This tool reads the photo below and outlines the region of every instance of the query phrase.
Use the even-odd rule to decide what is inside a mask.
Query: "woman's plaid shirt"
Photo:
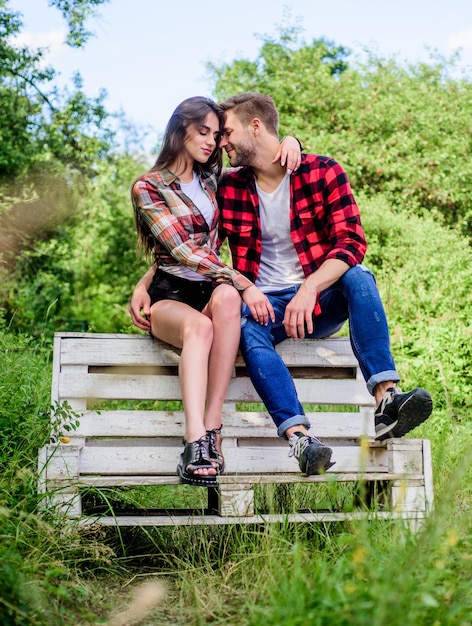
[[[290,210],[291,236],[306,278],[316,271],[326,259],[339,259],[351,266],[361,263],[367,247],[358,209],[346,173],[338,163],[329,157],[309,154],[302,156],[302,162],[297,171],[291,175],[290,192],[291,197]],[[230,246],[234,268],[255,283],[259,269],[262,245],[259,205],[253,170],[249,167],[244,167],[225,176],[218,186],[217,199],[221,214],[220,243],[227,237]]]
[[[218,256],[218,239],[217,230],[219,214],[215,198],[217,180],[215,173],[211,172],[199,175],[203,187],[215,207],[212,225],[208,225],[203,216],[190,199],[182,192],[179,179],[169,170],[148,172],[137,179],[132,188],[131,196],[137,221],[141,229],[151,237],[154,247],[156,265],[165,266],[181,264],[209,279],[218,283],[231,283],[240,291],[253,284],[238,272],[224,264]]]

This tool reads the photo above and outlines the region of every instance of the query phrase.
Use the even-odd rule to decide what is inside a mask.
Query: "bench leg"
[[[207,489],[208,493],[208,505],[205,514],[214,515],[219,513],[219,508],[220,496],[218,487],[210,487]]]
[[[82,514],[82,506],[81,497],[78,488],[74,487],[56,488],[48,492],[46,499],[46,506],[59,515],[64,515],[70,518],[79,518]]]
[[[217,488],[208,488],[208,503],[207,514],[215,514],[227,517],[243,516],[245,517],[254,515],[254,490],[252,485],[228,485],[221,485]],[[291,511],[293,507],[293,497],[288,484],[275,484],[273,487],[273,500],[271,508],[275,508],[274,512],[281,513]]]
[[[390,460],[389,470],[394,473],[404,474],[405,478],[393,482],[391,490],[391,509],[400,513],[405,520],[407,525],[413,530],[417,530],[425,516],[430,511],[432,504],[432,477],[428,444],[420,440],[407,440],[391,440],[387,445]],[[408,479],[410,474],[419,474],[424,477],[420,479]]]
[[[254,516],[254,491],[252,485],[233,483],[235,484],[221,484],[219,488],[219,493],[218,512],[220,516],[227,517],[250,517]]]
[[[39,480],[39,492],[43,494],[42,508],[73,518],[81,517],[82,513],[82,507],[81,496],[77,487],[74,483],[79,477],[79,468],[80,454],[83,444],[62,444],[48,445],[41,449],[39,456],[38,470]]]

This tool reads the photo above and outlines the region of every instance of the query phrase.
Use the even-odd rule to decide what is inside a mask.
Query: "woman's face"
[[[206,163],[215,149],[216,148],[220,132],[219,123],[216,113],[210,112],[201,125],[191,125],[188,130],[184,146],[189,157],[194,160],[201,163]]]

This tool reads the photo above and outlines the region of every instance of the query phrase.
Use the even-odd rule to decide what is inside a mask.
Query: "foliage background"
[[[313,529],[278,529],[259,534],[231,528],[225,535],[209,531],[187,537],[183,529],[153,534],[69,534],[66,541],[59,521],[40,514],[36,486],[36,451],[48,438],[51,342],[54,331],[137,332],[130,324],[126,306],[133,286],[148,262],[137,255],[129,191],[132,180],[149,166],[140,154],[119,148],[102,98],[87,99],[76,76],[75,91],[59,93],[54,83],[54,68],[41,68],[41,51],[13,48],[8,37],[21,29],[21,20],[8,10],[8,1],[0,0],[0,347],[4,374],[0,383],[1,478],[0,483],[0,615],[2,624],[69,624],[102,622],[121,597],[123,581],[133,580],[136,573],[169,576],[169,603],[145,623],[292,624],[306,623],[375,624],[465,624],[472,610],[470,545],[471,531],[471,334],[472,276],[470,271],[472,159],[472,86],[470,77],[458,77],[454,60],[431,57],[431,62],[408,66],[372,54],[363,65],[351,57],[348,49],[325,40],[303,41],[301,29],[289,26],[263,41],[256,62],[240,59],[229,64],[207,66],[216,101],[238,91],[262,91],[273,96],[279,108],[281,134],[296,134],[308,150],[335,157],[346,168],[359,203],[369,245],[366,263],[374,270],[388,315],[393,349],[405,388],[421,384],[432,392],[435,408],[432,418],[414,434],[433,440],[437,515],[425,532],[413,537],[395,527],[351,525]],[[71,45],[83,45],[88,38],[83,19],[102,1],[51,2],[69,19]],[[194,544],[196,553],[188,554],[188,543]],[[287,600],[296,596],[297,606]]]

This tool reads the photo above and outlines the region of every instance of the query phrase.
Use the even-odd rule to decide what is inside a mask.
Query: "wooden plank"
[[[51,406],[54,407],[59,398],[59,378],[61,366],[60,356],[61,354],[61,338],[57,333],[54,337],[53,354],[52,374],[51,397]]]
[[[46,464],[44,466],[47,479],[54,478],[63,478],[72,481],[78,479],[80,475],[80,452],[83,446],[70,444],[70,445],[47,446],[48,451]]]
[[[59,397],[62,401],[75,398],[108,399],[161,400],[178,400],[182,397],[178,377],[151,375],[142,376],[130,374],[126,375],[89,374],[80,377],[66,371],[61,374],[59,382]],[[301,403],[314,403],[322,405],[372,406],[372,398],[363,385],[354,380],[304,380],[294,380]],[[229,402],[261,402],[249,378],[237,378],[231,380],[226,398]]]
[[[413,474],[406,477],[401,474],[394,474],[382,472],[372,473],[361,472],[345,473],[338,473],[329,472],[326,474],[307,477],[301,474],[248,474],[244,475],[238,474],[226,474],[217,478],[217,484],[223,484],[232,483],[252,485],[259,484],[305,484],[329,482],[386,481],[406,480],[413,486],[424,486],[424,477],[420,474]],[[112,476],[100,475],[81,475],[73,484],[79,486],[111,487],[130,486],[175,486],[182,485],[180,478],[176,475],[165,476],[161,475],[122,475],[116,474]],[[70,485],[70,480],[62,478],[48,478],[49,485],[58,487]]]
[[[179,350],[147,335],[129,334],[71,333],[56,333],[55,338],[60,344],[60,360],[62,364],[111,365],[169,365],[178,363]],[[333,337],[325,339],[308,339],[295,341],[287,340],[275,347],[288,366],[316,366],[335,367],[340,366],[358,368],[348,337]],[[239,354],[236,362],[237,366],[244,363]]]
[[[293,378],[300,401],[304,404],[312,404],[320,406],[327,405],[337,405],[359,407],[367,406],[368,407],[372,406],[372,398],[366,389],[365,385],[353,380],[310,380]]]
[[[129,474],[134,475],[152,474],[174,475],[182,447],[160,446],[151,447],[119,445],[111,447],[85,446],[80,453],[80,475],[93,474]],[[293,458],[288,457],[288,448],[272,448],[239,447],[224,449],[227,471],[235,474],[260,473],[280,474],[285,473],[299,473],[298,462]],[[347,473],[360,471],[371,472],[389,472],[387,450],[380,448],[364,451],[358,446],[339,446],[334,450],[333,457],[336,463],[328,473]],[[52,464],[48,469],[48,477],[53,478],[56,464]],[[64,467],[57,461],[59,475],[55,477],[61,477]]]
[[[351,345],[348,337],[332,337],[332,338],[313,340],[308,339],[295,341],[291,340],[287,340],[277,345],[276,349],[288,366],[296,365],[301,366],[305,365],[314,366],[341,366],[358,368],[358,363],[352,351]]]
[[[251,486],[246,484],[228,483],[220,488],[220,492],[218,502],[218,511],[219,515],[224,517],[229,516],[241,516],[245,517],[254,515],[254,492]]]
[[[71,518],[79,518],[82,514],[82,507],[81,498],[76,488],[65,488],[63,489],[55,490],[50,490],[44,498],[41,506],[50,510],[54,509],[57,514],[65,515]]]
[[[46,470],[48,455],[48,450],[47,446],[43,446],[43,447],[39,449],[38,456],[38,464],[37,468],[38,472],[38,493],[41,494],[45,493],[47,489],[46,480]]]
[[[432,464],[431,445],[429,440],[422,440],[423,452],[423,471],[425,483],[425,506],[427,512],[432,512],[434,502],[433,487],[433,471]]]
[[[158,376],[122,375],[90,374],[79,378],[65,371],[60,377],[59,386],[59,392],[61,400],[75,398],[86,398],[94,400],[107,399],[164,400],[180,400],[181,392],[178,378],[172,376],[162,377]]]
[[[389,454],[389,470],[393,473],[423,473],[423,448],[421,440],[413,439],[392,439],[387,441],[387,447]]]
[[[85,437],[181,437],[185,428],[185,417],[183,411],[154,411],[124,410],[122,411],[89,411],[80,416],[78,429],[71,433],[72,437],[80,436]],[[312,425],[311,432],[321,438],[340,439],[356,439],[364,435],[374,436],[374,420],[371,412],[365,415],[357,412],[341,412],[307,412],[307,417]],[[261,412],[230,412],[224,411],[222,418],[224,438],[245,436],[254,437],[268,437],[273,438],[276,432],[276,427],[268,414]]]
[[[410,520],[417,521],[423,519],[424,515],[422,511],[400,513],[396,512],[381,511],[371,512],[358,511],[354,512],[321,512],[286,514],[275,514],[257,515],[245,517],[223,517],[216,515],[204,515],[196,513],[195,515],[149,516],[119,516],[115,517],[97,516],[82,517],[77,523],[85,526],[97,524],[107,526],[177,526],[182,526],[248,524],[282,523],[339,522],[366,519],[372,520],[376,519],[391,520]]]
[[[288,457],[288,448],[279,447],[275,448],[245,447],[240,446],[236,448],[228,448],[224,449],[227,471],[239,474],[247,473],[249,468],[252,473],[269,473],[278,474],[288,472],[300,473],[297,461],[292,457]],[[371,450],[364,456],[364,450],[358,446],[337,446],[333,453],[332,460],[337,462],[327,473],[348,472],[354,472],[360,469],[367,472],[374,471],[387,471],[387,460],[386,451],[381,449]]]
[[[404,512],[421,511],[426,512],[427,508],[426,506],[425,491],[424,486],[411,486],[408,481],[404,480],[395,481],[395,482],[391,489],[391,499],[392,509],[399,512]]]
[[[179,354],[174,348],[147,335],[104,334],[84,333],[59,333],[62,338],[60,358],[62,365],[72,364],[99,365],[177,365],[179,360]]]

